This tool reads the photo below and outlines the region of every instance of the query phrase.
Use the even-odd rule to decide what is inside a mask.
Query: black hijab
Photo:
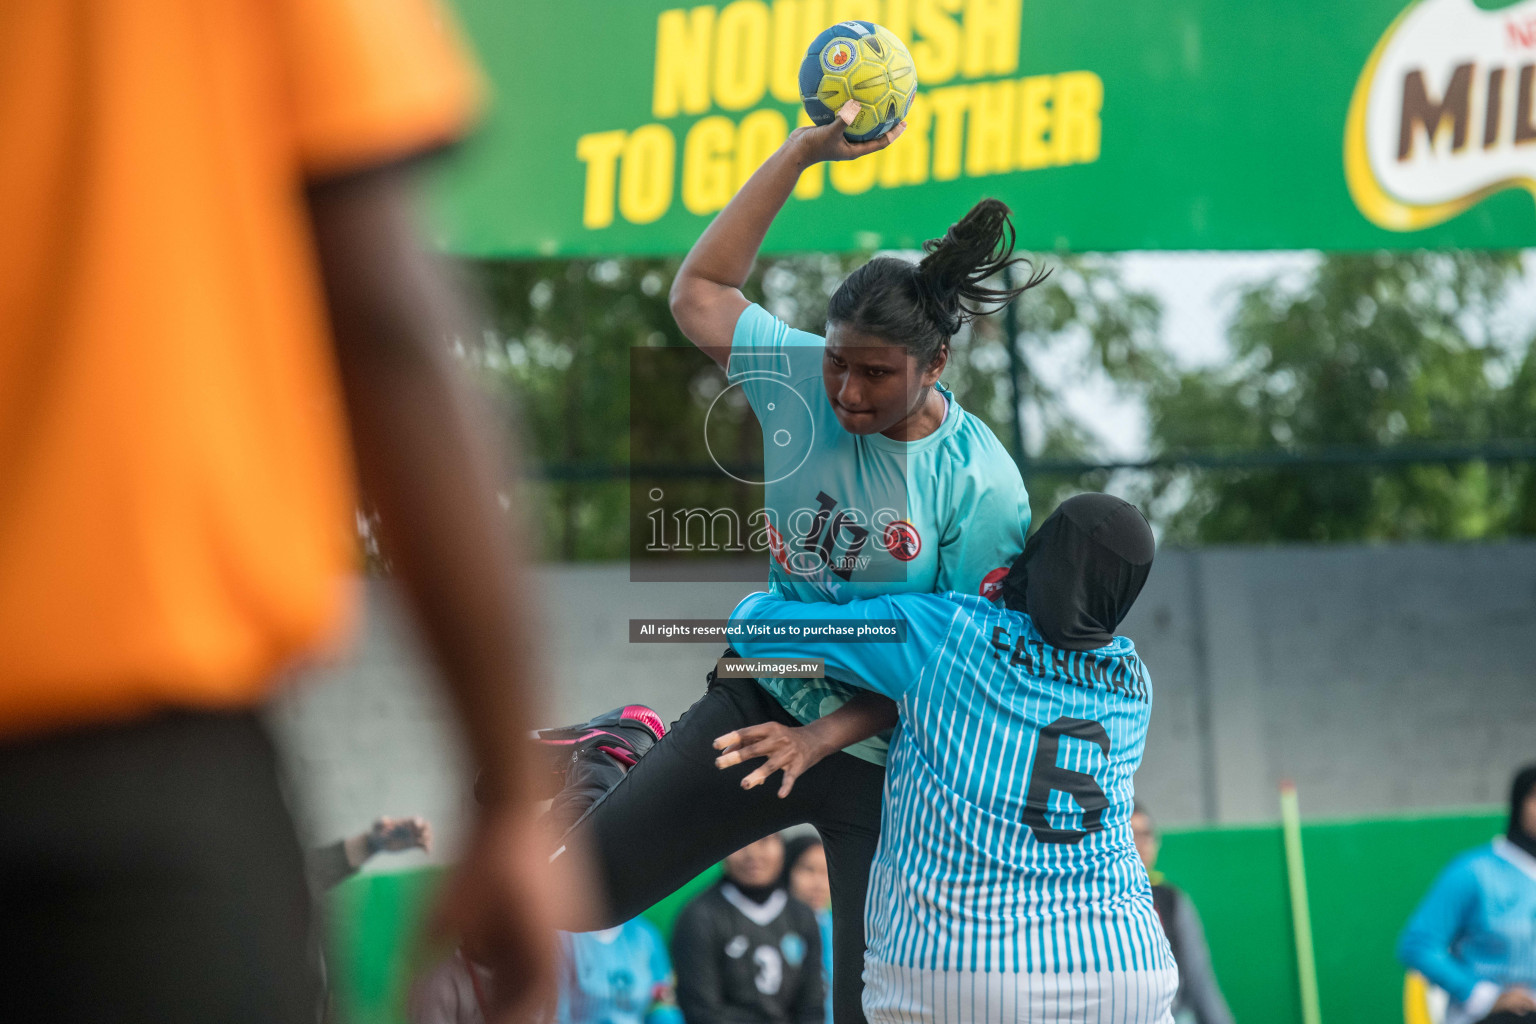
[[[1510,816],[1506,836],[1510,842],[1536,857],[1536,837],[1527,832],[1522,828],[1520,819],[1523,806],[1532,789],[1536,787],[1536,763],[1525,767],[1516,774],[1512,782],[1510,801]]]
[[[1060,649],[1084,651],[1106,646],[1143,587],[1153,562],[1155,543],[1149,525],[1136,507],[1112,495],[1088,492],[1064,501],[1039,527],[1012,566],[1001,587],[1005,606],[1028,614],[1047,643]]]
[[[823,841],[819,835],[813,834],[803,834],[784,841],[785,858],[780,883],[786,889],[790,888],[790,877],[793,870],[801,858],[810,848],[823,846]]]

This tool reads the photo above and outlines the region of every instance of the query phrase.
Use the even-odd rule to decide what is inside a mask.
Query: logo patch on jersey
[[[807,947],[805,942],[797,933],[786,933],[780,941],[780,948],[786,963],[793,967],[798,967],[804,959]]]
[[[1000,596],[1003,582],[1010,570],[1007,565],[993,570],[984,577],[979,588],[979,594],[989,600],[996,600]]]
[[[737,935],[726,945],[725,950],[726,955],[733,959],[738,959],[745,954],[749,946],[749,941],[745,936]]]
[[[916,558],[921,549],[921,539],[916,527],[908,521],[897,521],[889,524],[884,530],[883,543],[889,553],[898,560],[908,562]]]

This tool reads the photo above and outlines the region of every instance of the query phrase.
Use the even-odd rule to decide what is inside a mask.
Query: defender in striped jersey
[[[901,723],[890,751],[882,825],[866,910],[865,1010],[871,1022],[1080,1022],[1084,1024],[1167,1024],[1178,975],[1153,907],[1149,883],[1131,839],[1132,777],[1141,760],[1151,708],[1151,682],[1129,639],[1113,635],[1150,571],[1154,547],[1150,529],[1135,507],[1105,494],[1087,494],[1068,500],[1043,524],[1009,572],[998,603],[965,593],[902,594],[815,608],[815,622],[841,626],[893,619],[907,636],[901,643],[765,638],[761,627],[808,619],[808,608],[764,593],[748,597],[732,614],[732,643],[743,657],[819,657],[836,677],[891,697],[899,706]],[[755,758],[753,744],[732,733],[720,739],[722,767]]]

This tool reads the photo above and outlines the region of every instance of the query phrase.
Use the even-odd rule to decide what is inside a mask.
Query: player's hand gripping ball
[[[829,124],[849,98],[859,102],[859,113],[843,133],[850,142],[865,142],[882,136],[906,116],[917,90],[917,77],[911,55],[903,42],[886,28],[867,21],[847,21],[836,24],[819,34],[810,46],[800,66],[799,81],[803,105],[816,126]]]

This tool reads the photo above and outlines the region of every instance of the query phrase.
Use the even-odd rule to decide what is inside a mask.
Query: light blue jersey
[[[732,384],[740,387],[761,424],[764,441],[766,527],[771,551],[769,590],[792,601],[840,604],[888,593],[955,591],[970,594],[990,593],[1022,550],[1030,519],[1029,499],[1015,463],[985,424],[965,412],[946,389],[942,392],[949,404],[944,422],[930,435],[912,442],[899,442],[879,434],[855,435],[842,428],[827,396],[822,374],[825,339],[793,329],[756,304],[744,311],[737,323],[728,370]],[[835,681],[767,678],[758,680],[801,723],[813,721],[843,705],[853,692]],[[848,752],[883,765],[887,742],[877,737],[850,748]]]
[[[640,917],[602,932],[560,933],[561,967],[557,1024],[683,1024],[673,996],[673,971],[666,947],[655,927]]]
[[[1028,616],[968,594],[880,597],[814,611],[816,620],[845,625],[875,618],[906,623],[905,644],[757,639],[733,628],[732,643],[744,657],[821,657],[828,672],[896,700],[901,716],[888,767],[880,843],[875,857],[866,912],[866,1010],[871,1020],[1090,1021],[1100,1024],[1162,1024],[1178,977],[1131,837],[1132,778],[1142,756],[1152,701],[1150,680],[1127,637],[1091,652],[1070,652],[1046,645]],[[810,618],[806,609],[762,593],[745,599],[733,613],[733,622],[767,623]]]
[[[1448,1024],[1479,1020],[1488,1014],[1503,988],[1519,985],[1536,990],[1536,858],[1503,837],[1460,856],[1444,870],[1412,916],[1399,939],[1398,953],[1404,964],[1419,971],[1449,994],[1452,1004],[1445,1016]]]

